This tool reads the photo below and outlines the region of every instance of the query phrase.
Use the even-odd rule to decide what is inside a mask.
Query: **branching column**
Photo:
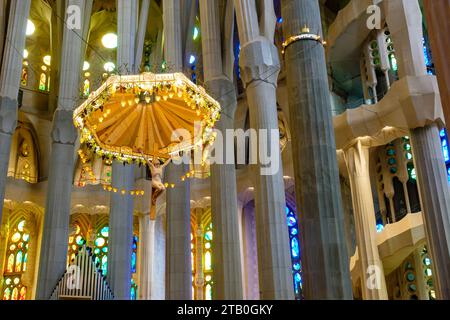
[[[31,0],[18,0],[11,3],[10,8],[3,59],[1,59],[0,90],[0,221],[1,221],[7,177],[8,166],[10,155],[11,140],[16,128],[17,122],[18,95],[22,68],[22,55],[25,45],[25,35]],[[0,0],[0,10],[4,11],[4,3]],[[0,41],[4,41],[1,37]],[[2,51],[0,49],[0,56]]]
[[[286,48],[285,57],[290,115],[297,204],[299,211],[300,228],[302,232],[302,241],[303,293],[306,299],[352,299],[352,292],[349,270],[349,260],[345,241],[344,222],[333,126],[332,122],[331,105],[323,44],[314,40],[301,40],[292,43]],[[310,29],[311,34],[322,35],[321,19],[318,0],[283,0],[282,11],[284,22],[283,28],[285,39],[298,35],[305,26]]]
[[[108,260],[108,280],[116,299],[121,300],[130,300],[131,291],[131,267],[133,228],[134,199],[128,192],[134,189],[135,181],[135,165],[125,165],[119,162],[115,161],[112,168],[112,184],[119,192],[111,194],[110,209],[110,220],[109,224],[110,230]],[[117,18],[118,32],[117,64],[120,74],[126,74],[132,72],[134,68],[136,24],[137,18],[137,0],[118,0]],[[123,196],[121,190],[129,191]]]
[[[284,186],[281,161],[278,161],[278,168],[274,168],[276,160],[271,162],[272,168],[271,172],[263,172],[264,166],[260,158],[257,165],[252,165],[252,173],[255,190],[255,203],[257,234],[259,276],[261,299],[294,299],[290,257],[289,238],[286,225],[285,200]],[[266,140],[268,149],[274,145],[275,149],[269,151],[273,159],[281,157],[279,149],[279,135],[270,135],[278,130],[278,123],[276,94],[277,82],[280,65],[277,48],[273,45],[273,34],[268,38],[260,35],[256,6],[255,1],[247,0],[235,0],[236,12],[241,43],[240,64],[241,72],[246,88],[246,92],[250,115],[250,126],[258,131],[260,139]]]
[[[422,128],[411,129],[411,141],[417,175],[418,184],[426,231],[426,235],[433,263],[436,292],[439,299],[450,299],[450,192],[443,154],[441,149],[438,125],[434,122]],[[398,71],[400,78],[411,76],[427,76],[422,39],[422,17],[418,1],[398,0],[392,0],[385,3],[387,13],[386,20],[392,36],[399,66]]]
[[[66,268],[68,244],[72,186],[74,165],[74,150],[77,137],[77,132],[73,124],[73,110],[77,105],[79,94],[79,89],[81,66],[81,29],[70,29],[65,25],[63,34],[62,55],[60,69],[60,80],[57,107],[53,120],[53,127],[51,135],[52,141],[52,149],[50,159],[48,185],[43,232],[39,264],[39,270],[36,295],[36,299],[48,299],[59,279],[63,274]],[[85,6],[85,0],[69,0],[66,5],[75,5],[82,9],[82,17]]]
[[[239,300],[243,298],[242,279],[240,252],[236,178],[235,166],[232,162],[222,164],[211,164],[211,176],[212,218],[214,238],[212,246],[214,261],[214,267],[213,276],[214,280],[213,293],[213,298],[219,300]],[[221,132],[224,139],[223,143],[224,149],[223,154],[234,161],[234,143],[227,143],[226,129],[234,130],[234,116],[237,104],[235,89],[233,82],[224,75],[223,71],[221,31],[218,0],[200,0],[200,10],[202,25],[202,42],[205,85],[211,95],[220,103],[222,109],[221,119],[216,126],[217,130]],[[226,149],[229,144],[232,149]]]
[[[379,255],[376,239],[376,227],[374,203],[372,196],[369,168],[369,148],[364,146],[360,140],[346,151],[346,162],[348,170],[352,195],[357,243],[362,276],[362,295],[365,300],[388,300],[383,265]]]

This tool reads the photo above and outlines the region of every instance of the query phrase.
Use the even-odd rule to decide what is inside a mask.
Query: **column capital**
[[[67,110],[59,109],[55,111],[53,122],[53,126],[51,135],[53,143],[66,144],[74,145],[77,138],[77,131],[74,126],[73,121],[73,110]]]
[[[17,124],[17,118],[18,110],[17,108],[18,104],[17,100],[6,97],[0,97],[0,133],[5,134],[12,135],[15,131]]]
[[[269,83],[276,87],[277,85],[278,76],[280,69],[280,62],[278,50],[274,44],[270,42],[267,38],[261,36],[252,41],[247,43],[241,48],[239,64],[241,70],[242,78],[246,87],[247,87],[256,81],[261,81]]]
[[[359,139],[355,144],[346,150],[345,151],[345,160],[349,175],[354,176],[359,176],[368,175],[368,165],[369,147],[363,144]]]

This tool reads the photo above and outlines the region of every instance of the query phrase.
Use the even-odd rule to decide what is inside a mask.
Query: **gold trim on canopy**
[[[105,159],[114,159],[125,162],[145,162],[142,153],[146,157],[166,160],[182,151],[192,150],[198,148],[204,149],[205,145],[214,141],[213,129],[216,122],[220,117],[220,104],[207,94],[204,88],[196,85],[181,73],[163,74],[144,73],[139,75],[112,76],[79,107],[74,111],[74,124],[81,132],[81,143],[85,143],[94,152]],[[182,137],[173,142],[172,137],[173,133],[177,128],[189,133],[190,138]]]

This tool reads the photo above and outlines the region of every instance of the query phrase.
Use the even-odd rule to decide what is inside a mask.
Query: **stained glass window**
[[[90,93],[90,81],[89,79],[85,79],[83,83],[83,95],[84,97],[88,97]]]
[[[69,235],[69,243],[67,264],[71,264],[69,263],[74,259],[76,255],[79,250],[80,246],[83,246],[86,242],[85,238],[82,233],[80,227],[77,223],[76,225],[75,223],[73,232]]]
[[[95,260],[96,264],[98,264],[100,269],[102,270],[103,275],[107,275],[107,266],[108,256],[107,258],[108,250],[109,227],[107,226],[103,226],[97,234],[95,239],[94,242],[94,248]]]
[[[427,69],[427,73],[430,75],[436,74],[435,73],[434,65],[431,52],[427,38],[424,37],[423,40],[423,49],[425,62]]]
[[[131,295],[130,293],[131,300],[137,300],[137,293],[138,287],[136,283],[134,278],[136,277],[137,267],[137,253],[138,241],[138,237],[139,236],[135,235],[133,236],[132,249],[131,270],[132,274],[131,283]]]
[[[448,140],[448,135],[446,130],[444,129],[443,128],[440,132],[441,143],[444,159],[446,166],[448,178],[448,179],[450,183],[450,158]]]
[[[299,233],[298,222],[296,214],[286,205],[286,212],[289,235],[290,246],[292,267],[293,277],[293,283],[295,296],[296,300],[302,299],[302,275],[301,258],[299,238]]]
[[[194,300],[195,298],[195,281],[194,283],[196,269],[195,260],[196,249],[195,244],[195,238],[192,232],[191,232],[190,236],[191,242],[191,264],[192,274],[191,278],[192,288],[192,296]]]
[[[23,67],[22,69],[21,78],[21,86],[26,87],[28,83],[28,69],[27,67]]]
[[[205,300],[212,300],[212,288],[213,284],[212,273],[212,241],[213,239],[212,224],[210,224],[205,228],[204,239],[204,267],[203,265],[205,280],[205,290],[204,294]]]
[[[3,300],[26,300],[27,287],[22,284],[22,275],[26,272],[27,268],[28,249],[29,245],[30,236],[26,229],[26,221],[21,219],[14,228],[12,228],[9,236],[6,256],[7,258],[4,274]]]
[[[47,77],[45,73],[41,73],[39,83],[39,90],[44,91],[46,90],[47,86]]]
[[[130,299],[133,300],[137,300],[137,285],[133,279],[131,279],[131,288]]]

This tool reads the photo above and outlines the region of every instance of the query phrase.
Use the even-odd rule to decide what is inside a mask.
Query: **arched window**
[[[6,264],[3,276],[4,277],[3,300],[26,300],[27,287],[22,284],[22,277],[27,269],[27,259],[30,236],[25,227],[25,220],[19,220],[19,221],[12,230],[9,235],[6,258]]]
[[[69,236],[68,260],[67,263],[70,264],[75,258],[75,257],[79,250],[80,246],[84,245],[86,242],[85,238],[82,234],[80,226],[77,224],[74,225],[74,229],[72,232]]]
[[[204,237],[204,264],[203,268],[204,272],[205,280],[204,294],[205,300],[212,300],[212,288],[213,284],[212,277],[212,238],[213,240],[212,224],[210,224],[205,228]]]
[[[41,73],[39,83],[39,90],[44,91],[46,90],[47,86],[47,77],[45,73]]]
[[[88,97],[90,93],[90,80],[86,78],[83,83],[83,97]]]
[[[94,241],[94,245],[95,263],[100,265],[100,269],[102,270],[103,276],[107,274],[108,264],[107,266],[108,256],[107,258],[108,250],[109,228],[109,226],[104,225],[97,234],[95,239]]]
[[[290,249],[292,266],[293,278],[294,292],[296,300],[302,299],[302,274],[301,259],[299,237],[299,232],[297,216],[293,210],[286,206],[286,212],[289,235]]]
[[[26,87],[28,83],[28,69],[25,65],[22,69],[21,78],[21,85],[22,87]]]

